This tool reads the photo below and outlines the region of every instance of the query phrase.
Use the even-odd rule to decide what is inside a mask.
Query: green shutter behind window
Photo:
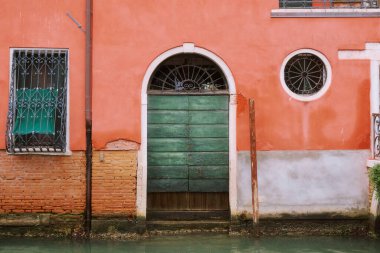
[[[58,93],[57,89],[20,89],[16,91],[16,115],[13,133],[23,135],[32,133],[47,134],[55,134],[55,113],[57,93]]]
[[[229,145],[228,138],[228,96],[186,96],[149,96],[148,101],[148,192],[228,192]]]

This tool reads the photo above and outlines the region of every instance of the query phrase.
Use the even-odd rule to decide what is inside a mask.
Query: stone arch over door
[[[235,216],[237,213],[237,174],[236,176],[237,164],[236,135],[236,109],[237,105],[236,100],[236,88],[234,79],[230,70],[224,61],[218,56],[210,51],[196,46],[192,43],[186,43],[181,46],[169,50],[163,53],[153,60],[149,66],[144,76],[141,93],[141,144],[138,161],[137,182],[137,195],[136,206],[138,219],[146,219],[147,199],[147,154],[147,139],[148,141],[147,130],[148,125],[147,118],[147,108],[148,96],[147,92],[150,79],[157,67],[164,61],[170,57],[180,54],[186,53],[191,54],[197,54],[207,58],[215,63],[220,68],[224,75],[228,84],[229,102],[229,123],[228,127],[229,137],[229,197],[231,217]]]

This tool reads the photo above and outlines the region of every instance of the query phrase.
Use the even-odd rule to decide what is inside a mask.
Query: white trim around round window
[[[287,94],[291,97],[297,100],[306,102],[311,101],[318,99],[324,95],[327,91],[331,84],[332,74],[331,66],[328,60],[324,55],[317,51],[312,49],[301,49],[293,52],[286,57],[283,62],[281,66],[280,74],[280,78],[281,84]],[[321,60],[324,65],[325,77],[323,81],[322,87],[316,92],[312,94],[298,94],[290,89],[287,84],[285,78],[285,69],[288,63],[292,58],[303,54],[307,54],[315,56]]]

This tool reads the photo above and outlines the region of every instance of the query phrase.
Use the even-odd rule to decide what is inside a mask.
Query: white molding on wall
[[[373,142],[374,138],[372,129],[373,129],[372,113],[380,113],[380,70],[379,72],[380,65],[380,43],[365,43],[365,50],[342,50],[338,51],[338,58],[341,60],[370,60],[370,113],[369,118],[371,123],[371,127],[370,131],[371,135],[371,150],[373,151],[374,147],[373,146]]]
[[[370,89],[371,109],[371,113],[379,113],[380,100],[379,96],[380,92],[379,72],[380,62],[380,43],[366,43],[366,49],[362,50],[342,50],[338,51],[338,56],[340,60],[370,60],[370,79],[371,85]]]
[[[137,197],[136,202],[137,216],[141,219],[145,219],[146,215],[147,187],[147,91],[150,78],[155,70],[163,61],[172,56],[183,53],[189,53],[198,54],[207,57],[218,65],[224,73],[228,83],[230,99],[229,108],[229,198],[231,215],[233,216],[237,214],[237,160],[236,137],[236,110],[237,106],[236,95],[236,88],[233,76],[227,64],[217,55],[205,49],[196,46],[192,43],[184,43],[182,46],[176,47],[165,52],[152,61],[147,70],[143,78],[141,94],[141,145],[138,157],[137,186]]]
[[[380,9],[376,8],[331,8],[327,9],[322,8],[318,9],[287,9],[281,8],[283,9],[275,9],[271,10],[271,17],[274,18],[327,18],[331,17],[336,18],[345,18],[350,17],[354,18],[369,17],[380,17]]]

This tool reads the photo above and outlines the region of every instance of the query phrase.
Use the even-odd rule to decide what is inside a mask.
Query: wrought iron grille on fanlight
[[[182,54],[171,57],[160,65],[153,74],[149,84],[148,92],[151,93],[196,93],[210,93],[227,92],[228,88],[226,80],[220,68],[212,61],[202,56],[189,54]]]
[[[68,54],[67,50],[37,49],[27,49],[25,50],[13,50],[12,61],[9,107],[7,126],[7,151],[11,153],[24,152],[66,152],[66,122],[67,100],[67,72]]]

